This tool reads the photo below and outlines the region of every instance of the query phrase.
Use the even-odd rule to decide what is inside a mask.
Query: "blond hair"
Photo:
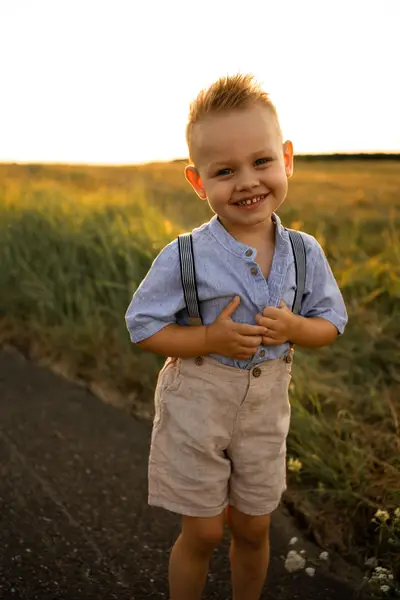
[[[251,74],[237,74],[228,76],[221,77],[207,88],[201,90],[195,99],[190,105],[189,115],[186,130],[186,138],[190,159],[192,159],[192,147],[193,129],[196,124],[208,115],[219,112],[225,112],[243,109],[258,102],[271,110],[277,124],[280,136],[282,135],[276,108],[269,96]]]

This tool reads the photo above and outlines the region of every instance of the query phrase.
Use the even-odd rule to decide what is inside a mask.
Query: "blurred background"
[[[364,556],[374,554],[393,572],[399,574],[400,520],[400,138],[398,66],[398,29],[400,6],[397,1],[256,2],[242,6],[222,1],[191,4],[178,0],[167,2],[13,0],[0,2],[1,97],[0,112],[0,343],[11,343],[72,379],[88,381],[101,399],[117,404],[131,414],[152,418],[152,392],[160,359],[141,353],[130,344],[123,317],[131,297],[159,250],[179,233],[199,225],[210,217],[209,209],[197,199],[184,180],[185,126],[189,103],[203,86],[226,73],[253,72],[276,103],[285,137],[293,141],[297,157],[289,195],[279,212],[286,226],[302,229],[317,237],[324,248],[347,303],[350,321],[345,335],[329,348],[312,352],[298,350],[291,388],[292,428],[288,443],[289,488],[284,502],[311,529],[322,544],[362,563]]]

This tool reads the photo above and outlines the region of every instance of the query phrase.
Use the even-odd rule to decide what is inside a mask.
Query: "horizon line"
[[[157,164],[186,163],[190,162],[188,158],[174,158],[166,160],[151,160],[134,163],[133,162],[119,163],[94,162],[52,161],[0,160],[0,165],[43,166],[77,166],[100,167],[108,167],[112,168],[142,166]],[[341,158],[359,158],[361,159],[366,158],[370,159],[375,158],[385,158],[400,159],[400,150],[396,151],[373,151],[351,152],[304,153],[299,153],[295,154],[294,158],[307,159]]]

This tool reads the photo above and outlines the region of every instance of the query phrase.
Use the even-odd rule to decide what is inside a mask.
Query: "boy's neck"
[[[255,247],[265,244],[275,244],[275,224],[271,216],[262,222],[249,228],[239,226],[222,220],[218,217],[219,222],[221,223],[228,232],[233,237],[239,242],[243,244]]]

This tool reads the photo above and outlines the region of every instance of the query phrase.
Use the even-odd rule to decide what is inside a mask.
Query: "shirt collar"
[[[256,255],[256,250],[252,247],[244,244],[235,239],[225,228],[220,222],[216,214],[209,223],[209,228],[211,232],[216,239],[224,248],[237,256],[244,258],[248,260],[253,260]],[[276,239],[275,243],[276,249],[284,250],[284,246],[287,247],[289,240],[287,231],[282,225],[279,217],[276,213],[272,213],[272,218],[276,228]],[[251,256],[247,256],[246,254],[249,250],[253,250]]]

